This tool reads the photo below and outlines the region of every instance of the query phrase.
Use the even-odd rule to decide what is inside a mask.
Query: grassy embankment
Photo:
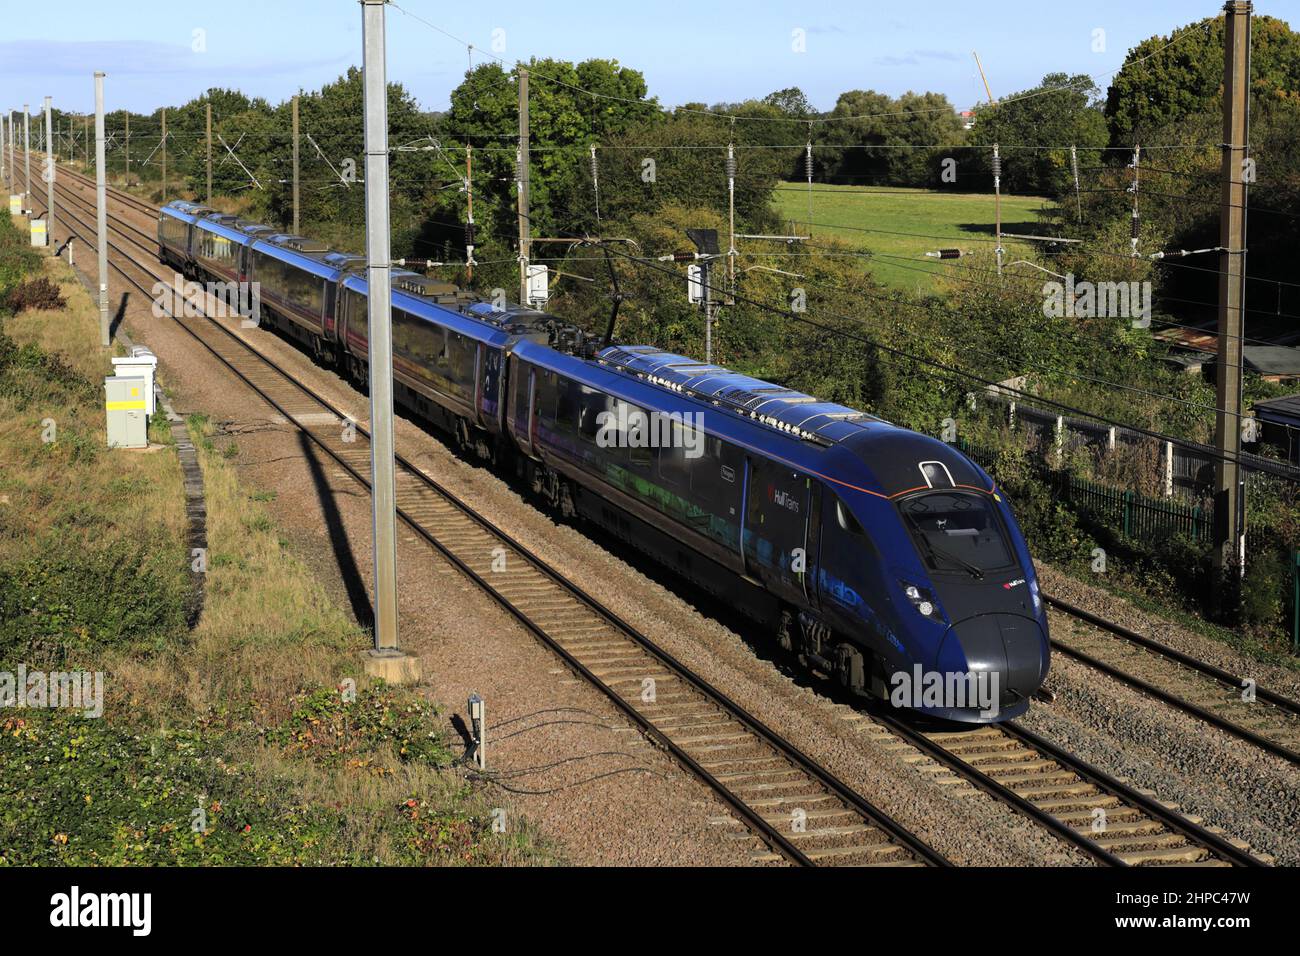
[[[59,285],[68,307],[0,315],[0,671],[103,671],[103,718],[61,709],[0,707],[0,864],[317,864],[530,863],[546,858],[526,825],[492,833],[491,806],[454,771],[439,711],[417,694],[371,683],[360,672],[358,655],[368,638],[340,611],[277,534],[259,495],[241,486],[230,463],[215,452],[202,416],[189,420],[205,476],[209,541],[205,612],[193,631],[182,617],[189,565],[179,464],[168,446],[149,452],[108,451],[103,444],[102,376],[108,366],[98,347],[98,311],[64,264],[33,256],[7,216],[0,218],[0,301],[24,275],[44,273]],[[159,420],[151,425],[151,441],[169,446],[171,432]]]
[[[814,184],[812,195],[812,235],[822,238],[831,236],[877,255],[865,267],[883,284],[919,293],[942,292],[942,284],[933,277],[952,273],[953,267],[923,254],[943,248],[959,248],[966,252],[991,255],[995,233],[993,195],[876,186],[868,187]],[[1041,197],[1003,196],[1001,201],[1003,232],[1029,234],[1038,224],[1038,211],[1045,202]],[[783,182],[774,194],[774,206],[783,219],[795,221],[800,232],[806,232],[809,217],[807,192],[796,184]],[[1006,238],[1004,245],[1006,263],[1033,258],[1035,244]]]

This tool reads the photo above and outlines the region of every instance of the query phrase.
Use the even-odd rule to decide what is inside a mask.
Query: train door
[[[813,607],[818,607],[820,602],[817,588],[818,574],[821,558],[821,534],[822,484],[817,481],[809,481],[809,505],[805,530],[806,552],[806,568],[802,578],[805,596]]]
[[[484,349],[481,343],[475,343],[474,362],[474,382],[472,394],[473,424],[482,425],[482,402],[484,387]]]
[[[338,326],[337,317],[340,305],[339,300],[337,283],[326,281],[325,286],[324,325],[324,337],[327,342],[334,342],[338,340]]]
[[[747,568],[771,590],[785,599],[801,604],[809,600],[809,589],[806,585],[811,564],[809,544],[809,518],[813,503],[812,482],[807,476],[784,465],[750,455],[747,459],[748,468],[743,545]]]
[[[505,412],[503,406],[503,371],[506,354],[500,349],[489,346],[482,346],[482,381],[479,405],[485,423],[495,431],[503,430],[505,426]]]
[[[528,401],[527,405],[528,415],[526,433],[528,437],[528,450],[529,454],[535,454],[534,450],[536,442],[536,432],[538,416],[537,411],[537,397],[538,387],[536,371],[530,365],[528,373]]]
[[[508,360],[508,393],[506,419],[508,428],[521,450],[526,454],[532,454],[532,372],[529,366],[512,354]]]

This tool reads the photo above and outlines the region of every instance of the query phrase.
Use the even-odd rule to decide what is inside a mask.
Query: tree
[[[829,180],[859,185],[926,186],[938,179],[938,154],[964,141],[961,118],[944,95],[930,92],[919,94],[910,91],[896,99],[874,91],[855,90],[841,94],[826,123],[821,124],[814,153],[817,174]]]
[[[736,143],[736,155],[735,203],[738,230],[767,228],[775,223],[770,206],[772,191],[786,169],[788,158],[780,150],[755,148],[782,134],[765,123],[736,122],[734,130],[722,113],[715,117],[679,112],[671,117],[644,124],[613,140],[602,153],[601,192],[602,210],[609,219],[627,219],[640,212],[652,211],[669,204],[693,208],[708,208],[725,216],[728,209],[728,186],[725,165],[728,143]],[[754,115],[754,105],[744,104],[735,115]]]
[[[633,126],[653,123],[659,112],[657,101],[648,97],[644,75],[613,60],[594,59],[575,64],[560,60],[530,60],[530,134],[534,142],[545,147],[530,156],[530,214],[534,236],[580,227],[582,220],[594,218],[589,159],[589,147],[618,138]],[[451,95],[451,108],[440,124],[440,134],[455,146],[472,145],[475,151],[475,187],[476,221],[489,224],[485,230],[503,237],[515,233],[515,146],[518,134],[518,87],[515,79],[493,62],[473,69]]]
[[[796,87],[791,87],[771,93],[762,100],[764,104],[775,108],[786,116],[793,118],[807,118],[816,115],[816,111],[800,88]]]
[[[1155,130],[1197,112],[1217,112],[1220,108],[1223,82],[1225,22],[1223,14],[1175,30],[1169,37],[1150,37],[1131,50],[1108,90],[1105,112],[1108,121],[1111,145],[1125,148],[1149,136]],[[1255,16],[1252,23],[1251,65],[1253,101],[1260,102],[1300,90],[1300,35],[1292,31],[1286,22],[1268,16]]]
[[[994,105],[983,105],[977,109],[970,144],[986,148],[975,153],[976,167],[983,175],[991,175],[991,147],[997,143],[1002,160],[1002,189],[1013,193],[1045,195],[1061,195],[1074,186],[1068,146],[1073,145],[1085,151],[1079,165],[1096,164],[1095,155],[1086,151],[1104,146],[1107,140],[1105,119],[1099,107],[1099,90],[1089,76],[1051,73],[1035,88],[1017,93]]]

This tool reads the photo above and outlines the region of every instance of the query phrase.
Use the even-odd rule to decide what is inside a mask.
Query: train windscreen
[[[1014,564],[1014,557],[1001,521],[989,501],[978,495],[961,492],[935,491],[908,497],[898,505],[906,524],[922,555],[935,570],[964,571],[976,577]]]

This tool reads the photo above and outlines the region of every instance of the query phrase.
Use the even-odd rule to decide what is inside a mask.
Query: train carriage
[[[985,472],[951,446],[852,409],[647,345],[589,346],[581,331],[541,312],[520,306],[496,307],[447,283],[398,269],[391,274],[394,397],[418,416],[452,433],[462,448],[512,468],[561,513],[591,520],[774,629],[781,644],[857,692],[887,698],[898,677],[920,672],[991,679],[993,701],[910,700],[904,705],[960,721],[1002,720],[1023,713],[1049,668],[1047,624],[1031,560],[1010,508]],[[160,213],[160,255],[188,273],[252,279],[260,285],[263,316],[364,385],[368,377],[368,287],[363,258],[185,203],[173,203]]]
[[[195,264],[192,253],[194,245],[194,234],[198,221],[215,211],[199,204],[177,200],[160,207],[158,225],[159,259],[187,277],[194,275]]]
[[[236,283],[246,281],[248,269],[248,248],[254,238],[247,231],[238,227],[239,219],[231,215],[215,214],[197,218],[191,233],[190,259],[201,277],[219,282]]]
[[[986,675],[996,697],[988,712],[1000,718],[1022,713],[1048,670],[1046,625],[1029,557],[1009,509],[984,471],[947,445],[863,413],[651,347],[612,347],[593,362],[523,342],[512,349],[509,429],[536,469],[535,485],[564,510],[591,519],[759,620],[780,621],[781,641],[859,692],[888,697],[894,676],[920,664],[929,673]],[[652,415],[668,418],[667,442],[640,446],[617,433],[629,420]],[[943,704],[922,708],[956,720],[982,719],[975,708]],[[600,422],[618,423],[614,434],[600,432]]]
[[[285,234],[254,236],[249,249],[248,279],[256,283],[262,318],[308,347],[314,356],[322,359],[331,355],[334,339],[335,295],[343,270],[338,262],[327,258],[331,251],[327,246],[314,240]]]
[[[463,445],[479,448],[484,457],[494,457],[497,438],[502,430],[504,349],[514,337],[505,312],[495,321],[465,315],[455,307],[472,303],[455,286],[399,269],[392,274],[392,336],[394,377],[398,401],[457,436]],[[355,378],[364,382],[368,375],[368,279],[360,274],[349,274],[338,283],[337,336],[342,360]]]

